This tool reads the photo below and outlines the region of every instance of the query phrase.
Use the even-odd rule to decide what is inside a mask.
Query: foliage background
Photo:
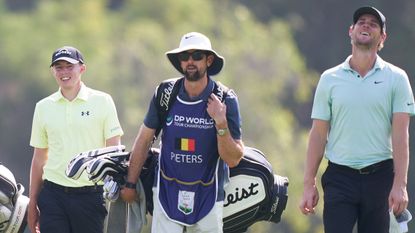
[[[123,144],[130,148],[145,113],[154,88],[161,80],[179,75],[168,62],[163,53],[178,46],[181,36],[188,31],[199,31],[211,38],[214,49],[226,58],[226,68],[215,78],[233,88],[239,96],[243,120],[243,134],[245,143],[260,148],[272,163],[276,173],[290,177],[288,206],[279,225],[263,222],[255,224],[248,232],[322,233],[322,200],[315,215],[308,217],[302,215],[297,208],[302,192],[302,181],[307,135],[311,124],[310,113],[314,90],[320,74],[326,69],[342,62],[351,50],[347,32],[351,22],[352,12],[361,5],[375,5],[386,15],[388,37],[385,48],[379,53],[382,57],[406,70],[412,82],[415,74],[415,62],[411,52],[415,39],[414,16],[415,2],[409,0],[347,1],[323,0],[297,1],[271,0],[254,1],[242,0],[154,0],[150,1],[138,0],[0,0],[0,161],[12,170],[19,182],[28,187],[29,174],[32,151],[29,142],[33,112],[36,102],[58,89],[49,71],[50,56],[55,49],[64,45],[73,45],[83,52],[88,69],[82,80],[89,86],[108,92],[113,96],[124,131]],[[415,207],[412,198],[415,191],[413,162],[411,162],[408,186],[410,197],[410,210],[415,214]],[[414,133],[413,124],[411,124],[411,139]],[[410,142],[412,155],[415,143]]]

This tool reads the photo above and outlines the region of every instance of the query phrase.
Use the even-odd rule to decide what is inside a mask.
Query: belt
[[[368,166],[360,169],[356,169],[346,166],[333,163],[329,161],[329,166],[333,168],[357,174],[364,175],[372,174],[380,170],[388,168],[393,168],[393,161],[392,159],[389,159],[382,161]]]
[[[43,183],[44,186],[47,187],[57,190],[62,191],[66,193],[92,193],[103,192],[103,187],[100,185],[89,186],[75,187],[71,187],[63,186],[47,180],[44,180]]]

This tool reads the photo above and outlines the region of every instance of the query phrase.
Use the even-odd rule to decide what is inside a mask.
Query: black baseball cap
[[[375,7],[369,6],[363,6],[365,7],[361,7],[356,10],[353,15],[353,24],[357,24],[356,23],[362,15],[367,14],[368,14],[372,15],[376,17],[383,32],[386,32],[386,19],[384,15],[377,9]]]
[[[54,51],[52,55],[51,65],[49,66],[53,66],[55,62],[62,60],[64,60],[73,64],[77,64],[80,63],[84,64],[84,61],[83,56],[79,50],[71,46],[64,46]]]

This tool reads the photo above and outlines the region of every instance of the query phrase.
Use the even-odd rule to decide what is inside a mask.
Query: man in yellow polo
[[[77,48],[65,46],[56,50],[52,56],[51,71],[59,87],[58,91],[38,102],[34,112],[30,144],[34,149],[30,177],[30,187],[29,194],[30,200],[28,210],[28,224],[31,231],[35,232],[40,229],[41,233],[102,233],[104,221],[107,212],[102,195],[102,187],[91,183],[85,173],[77,180],[68,178],[65,174],[65,170],[69,162],[77,153],[107,146],[120,145],[120,139],[123,133],[112,97],[108,94],[86,87],[80,78],[86,69],[83,56]]]

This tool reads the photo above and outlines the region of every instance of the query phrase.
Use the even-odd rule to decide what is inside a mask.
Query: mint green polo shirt
[[[349,66],[351,55],[342,64],[327,70],[322,74],[316,90],[311,118],[330,121],[330,130],[326,147],[325,157],[333,163],[344,165],[357,169],[388,159],[392,157],[391,132],[392,113],[403,112],[414,116],[415,112],[413,93],[406,73],[401,69],[383,60],[378,55],[374,67],[363,78]]]
[[[48,158],[44,167],[43,178],[61,185],[71,187],[76,187],[89,185],[93,185],[84,171],[81,177],[77,180],[70,179],[65,175],[65,171],[68,164],[73,157],[82,152],[97,148],[105,147],[105,141],[111,137],[123,135],[123,131],[120,125],[117,114],[115,105],[110,95],[87,87],[83,83],[77,96],[74,100],[70,101],[63,97],[60,90],[49,96],[39,101],[36,105],[34,113],[30,143],[31,146],[37,148],[48,148]]]

